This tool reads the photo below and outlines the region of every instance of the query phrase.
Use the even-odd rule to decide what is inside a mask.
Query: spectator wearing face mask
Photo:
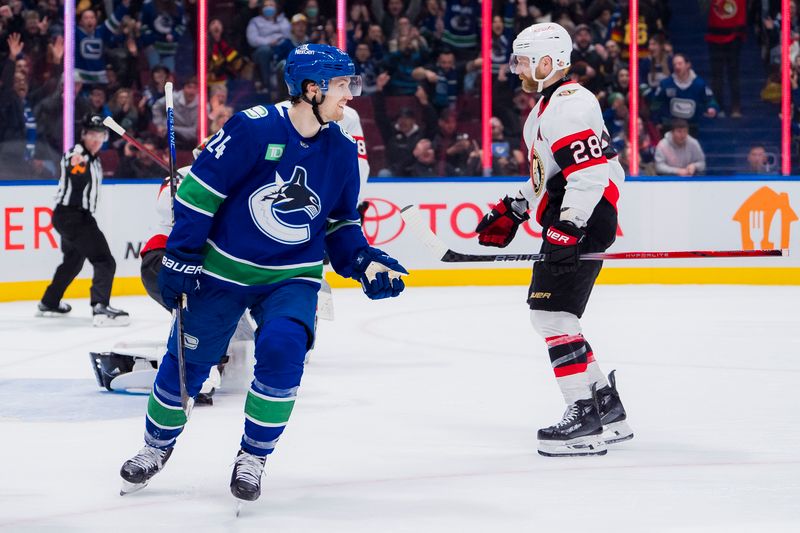
[[[253,59],[257,66],[261,77],[262,91],[268,93],[272,71],[272,65],[276,47],[283,39],[289,39],[291,35],[291,27],[289,22],[283,14],[279,12],[278,6],[275,0],[264,0],[261,13],[249,21],[247,28],[247,41],[254,50]]]

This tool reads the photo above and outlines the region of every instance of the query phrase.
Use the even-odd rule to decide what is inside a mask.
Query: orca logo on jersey
[[[299,244],[309,241],[311,236],[310,224],[293,224],[283,220],[281,216],[303,212],[311,221],[321,213],[321,202],[319,197],[307,184],[307,172],[305,168],[296,165],[290,180],[284,180],[276,170],[275,175],[276,181],[258,189],[249,197],[249,205],[252,218],[258,228],[271,239],[284,244]]]

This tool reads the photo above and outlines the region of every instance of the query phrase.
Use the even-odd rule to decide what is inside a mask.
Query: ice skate
[[[165,450],[145,445],[135,456],[124,463],[119,473],[123,479],[122,487],[120,491],[121,496],[136,492],[146,487],[150,479],[156,474],[161,471],[171,455],[174,448],[169,448]]]
[[[261,478],[263,471],[266,457],[255,456],[241,449],[236,458],[231,478],[230,488],[233,495],[238,501],[236,511],[237,517],[243,506],[243,503],[255,501],[259,498],[261,490]]]
[[[596,392],[593,385],[591,398],[576,401],[568,406],[561,421],[554,425],[538,430],[539,454],[550,457],[569,456],[603,455],[607,453],[606,445],[602,438],[603,429],[596,400]]]
[[[619,443],[633,438],[633,432],[626,420],[626,413],[616,388],[615,369],[608,376],[609,385],[602,388],[597,391],[598,402],[603,429],[602,439],[607,444]]]
[[[92,310],[93,316],[93,326],[98,327],[111,327],[128,326],[130,323],[130,317],[128,313],[122,310],[114,308],[108,305],[99,303],[94,305]]]
[[[37,306],[37,311],[35,316],[40,317],[53,317],[64,316],[69,313],[72,309],[70,305],[64,302],[59,302],[57,306],[53,307],[47,305],[40,301]]]

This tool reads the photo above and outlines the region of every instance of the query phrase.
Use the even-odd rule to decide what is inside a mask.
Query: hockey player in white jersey
[[[599,104],[591,92],[565,76],[570,65],[572,42],[568,32],[557,23],[541,23],[525,28],[514,41],[510,67],[521,79],[525,92],[540,92],[541,97],[525,122],[523,134],[529,152],[530,178],[516,194],[502,198],[477,226],[480,245],[504,247],[511,242],[520,224],[529,219],[529,211],[534,212],[544,234],[541,251],[547,258],[535,264],[528,299],[533,327],[545,339],[556,378],[568,407],[561,421],[538,432],[539,453],[546,456],[605,455],[607,444],[632,438],[633,434],[626,421],[626,414],[618,395],[613,372],[607,378],[600,369],[590,346],[584,337],[579,322],[602,265],[601,261],[581,261],[578,254],[605,251],[614,242],[617,229],[617,203],[624,173],[605,129]]]

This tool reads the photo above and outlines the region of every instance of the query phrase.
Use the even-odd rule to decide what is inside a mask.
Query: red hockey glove
[[[579,228],[569,221],[559,221],[547,228],[542,250],[545,255],[544,264],[555,276],[576,271],[579,265],[579,246],[585,235],[585,231]]]
[[[513,208],[512,204],[515,200],[507,196],[493,206],[490,212],[483,217],[476,228],[480,245],[503,248],[507,246],[513,239],[518,229],[518,226],[530,218],[527,212],[520,213]],[[516,201],[526,206],[527,202],[523,200]]]

